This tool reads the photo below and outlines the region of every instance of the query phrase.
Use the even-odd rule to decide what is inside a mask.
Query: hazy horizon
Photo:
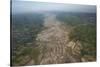
[[[66,4],[52,3],[48,3],[40,2],[26,1],[15,1],[13,0],[12,3],[12,13],[14,14],[23,13],[36,12],[40,12],[53,11],[57,11],[70,12],[76,12],[89,13],[96,13],[96,6],[94,5],[85,5],[71,4]]]

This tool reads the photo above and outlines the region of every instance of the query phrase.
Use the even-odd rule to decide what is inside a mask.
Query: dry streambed
[[[80,50],[81,44],[78,42],[69,41],[69,36],[68,36],[70,32],[70,28],[68,27],[64,27],[64,26],[61,22],[57,20],[55,15],[48,15],[44,20],[44,25],[45,29],[41,32],[38,34],[37,39],[36,37],[38,47],[40,50],[40,52],[38,60],[39,64],[50,64],[63,63],[78,62],[82,61],[81,60],[80,54]]]

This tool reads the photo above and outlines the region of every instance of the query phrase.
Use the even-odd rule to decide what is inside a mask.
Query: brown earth
[[[47,15],[44,20],[44,25],[45,29],[41,32],[39,33],[36,39],[37,40],[37,44],[40,49],[40,54],[38,60],[40,65],[41,64],[56,64],[61,63],[80,62],[81,60],[80,54],[80,50],[81,44],[78,42],[69,41],[69,35],[71,28],[68,26],[65,27],[63,23],[57,20],[55,15]]]

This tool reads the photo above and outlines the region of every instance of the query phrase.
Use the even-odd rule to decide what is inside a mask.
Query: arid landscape
[[[57,10],[46,9],[46,7],[41,7],[43,8],[40,13],[39,11],[37,11],[41,9],[38,9],[32,12],[14,14],[14,12],[13,12],[15,8],[14,7],[12,12],[11,19],[12,26],[11,43],[11,65],[14,66],[19,66],[32,65],[36,65],[53,64],[72,63],[87,62],[96,61],[96,13],[94,12],[86,12],[88,11],[83,12],[79,11],[81,12],[76,11],[74,12],[69,12],[65,10],[55,9]],[[40,4],[46,6],[46,4],[52,5],[56,5],[57,4],[47,3],[41,3],[33,2],[36,4]],[[92,7],[95,8],[95,6],[87,6],[90,7],[92,10]],[[62,6],[62,4],[58,4],[61,6]],[[83,7],[83,5],[80,6]]]

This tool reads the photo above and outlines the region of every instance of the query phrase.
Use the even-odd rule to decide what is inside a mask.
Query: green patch
[[[26,62],[22,62],[26,56],[29,56],[30,58],[26,60],[26,61],[30,59],[34,61],[33,65],[34,64],[38,64],[38,57],[40,53],[39,49],[38,48],[28,47],[27,48],[23,48],[23,49],[20,54],[14,55],[16,56],[12,58],[12,64],[15,65],[17,64],[20,65],[24,64]]]
[[[96,29],[95,25],[92,25],[88,24],[86,25],[82,25],[78,26],[75,28],[73,30],[70,34],[70,40],[72,40],[77,41],[77,40],[81,42],[82,46],[81,52],[82,56],[87,55],[97,56],[96,55]]]

